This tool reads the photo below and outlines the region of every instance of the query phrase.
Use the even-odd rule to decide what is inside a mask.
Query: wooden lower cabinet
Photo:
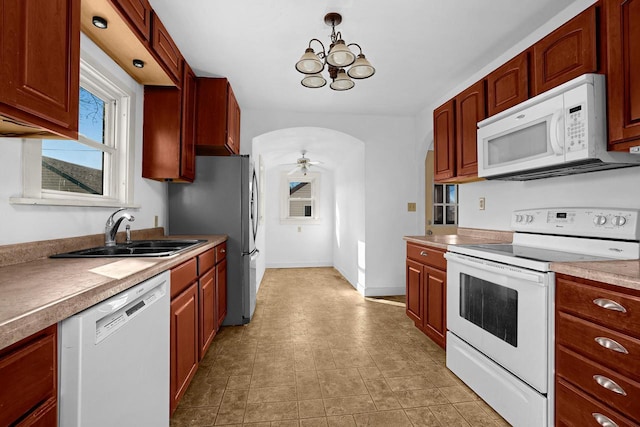
[[[446,345],[446,261],[444,257],[444,251],[433,248],[412,243],[407,243],[406,278],[406,312],[408,317],[412,319],[417,327],[443,349]]]
[[[197,370],[198,366],[198,287],[196,281],[183,292],[171,300],[171,315],[170,332],[171,336],[170,347],[170,413],[174,412],[180,399],[186,390]]]
[[[640,426],[640,317],[640,291],[558,274],[556,280],[555,384],[556,390],[555,412],[556,424],[561,426],[614,425],[621,426]]]
[[[0,351],[0,375],[2,386],[0,386],[0,426],[36,426],[51,427],[57,425],[57,326],[53,325]]]
[[[221,326],[227,314],[227,260],[225,258],[216,265],[215,270],[215,274],[216,278],[215,283],[216,288],[217,314],[217,324],[216,331]]]
[[[202,360],[216,333],[217,329],[216,302],[216,295],[215,270],[210,270],[199,279],[199,319],[200,329],[199,352],[199,360]]]

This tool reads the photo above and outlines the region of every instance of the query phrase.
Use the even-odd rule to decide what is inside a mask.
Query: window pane
[[[443,185],[441,184],[435,184],[434,187],[434,203],[443,203]]]
[[[455,206],[447,206],[446,209],[446,224],[451,225],[455,225],[457,221],[456,220],[456,211]]]
[[[93,149],[75,141],[53,140],[42,140],[42,189],[103,195],[103,152]]]
[[[312,217],[312,209],[311,202],[307,200],[290,200],[289,205],[289,217]]]
[[[92,140],[99,143],[104,143],[105,104],[105,102],[84,88],[80,87],[79,118],[79,133]]]
[[[446,203],[451,204],[457,203],[456,202],[456,185],[447,185],[446,188]]]
[[[444,224],[443,219],[444,221],[443,214],[443,206],[434,206],[434,224],[439,225]]]
[[[311,182],[289,182],[290,190],[290,198],[311,198]]]

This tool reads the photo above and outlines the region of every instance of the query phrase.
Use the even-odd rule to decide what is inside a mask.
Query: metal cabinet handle
[[[594,375],[593,378],[597,383],[597,384],[606,389],[613,392],[621,395],[626,396],[627,394],[624,389],[611,379],[601,375]]]
[[[421,251],[420,254],[422,256],[426,256],[424,257],[428,256],[428,253],[425,251]]]
[[[221,249],[220,252],[222,253],[226,253],[226,249]]]
[[[624,354],[628,354],[628,350],[623,346],[614,340],[609,338],[603,337],[596,337],[594,340],[601,346],[608,349]]]
[[[618,303],[609,299],[603,298],[598,298],[593,300],[593,303],[598,306],[604,308],[608,310],[616,311],[624,313],[628,312],[627,311],[625,307]]]
[[[604,427],[619,427],[617,423],[616,423],[612,420],[604,415],[599,413],[591,413],[594,418],[598,423],[599,424]]]

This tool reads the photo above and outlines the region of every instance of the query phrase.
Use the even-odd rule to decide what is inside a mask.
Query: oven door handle
[[[541,274],[529,273],[519,268],[496,263],[489,261],[458,254],[450,254],[448,251],[444,256],[449,261],[476,268],[480,268],[489,272],[523,280],[543,286],[545,286],[543,278]]]

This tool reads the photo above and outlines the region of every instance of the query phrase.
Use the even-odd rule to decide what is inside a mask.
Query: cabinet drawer
[[[638,427],[638,424],[626,418],[594,399],[582,393],[561,379],[556,380],[556,426],[573,426],[578,427],[607,425],[614,426],[611,424],[601,424],[597,422],[594,415],[603,416],[616,423],[617,427]]]
[[[640,339],[640,297],[590,285],[590,281],[577,282],[560,276],[557,280],[556,293],[556,306],[558,310],[569,312],[616,330],[624,332]],[[602,308],[603,305],[610,308]]]
[[[55,400],[57,383],[56,371],[57,367],[57,340],[54,326],[47,329],[46,334],[35,337],[33,341],[28,341],[23,345],[15,346],[12,351],[0,357],[0,377],[3,385],[0,389],[0,426],[11,425],[19,418],[35,409],[40,404],[49,399]]]
[[[216,252],[215,248],[208,250],[198,256],[198,275],[202,275],[212,268],[215,264]]]
[[[625,375],[636,381],[640,381],[640,340],[578,318],[566,313],[559,312],[556,319],[556,343],[562,345],[590,358],[599,363]],[[621,347],[617,352],[613,347]]]
[[[171,298],[173,298],[187,288],[187,286],[197,279],[197,265],[196,258],[194,258],[176,267],[171,270]]]
[[[633,419],[640,419],[640,384],[586,358],[563,347],[558,347],[556,355],[556,374],[568,380],[584,392],[587,393]]]
[[[423,264],[438,268],[446,271],[446,260],[444,257],[444,251],[410,243],[407,243],[407,257]]]
[[[214,248],[216,253],[215,260],[216,264],[220,262],[224,259],[226,258],[226,242],[222,243],[223,244],[218,245]]]

